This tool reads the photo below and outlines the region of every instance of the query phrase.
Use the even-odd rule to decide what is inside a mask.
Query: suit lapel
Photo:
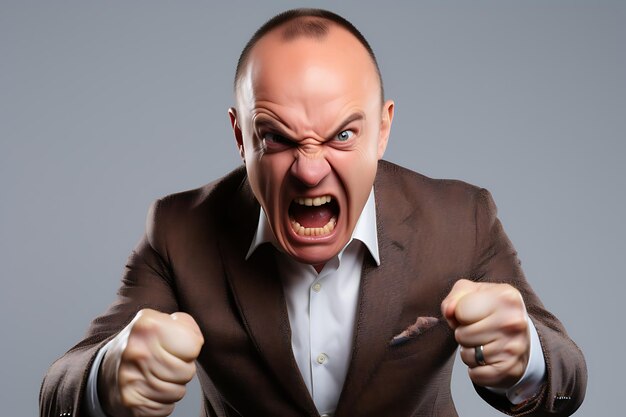
[[[345,382],[336,412],[334,417],[350,416],[352,406],[371,377],[386,351],[394,334],[394,329],[404,304],[409,276],[404,269],[405,247],[410,232],[402,225],[404,219],[411,216],[412,208],[402,204],[401,195],[389,195],[388,190],[393,190],[392,176],[379,164],[379,174],[375,182],[377,225],[381,265],[377,266],[371,256],[365,256],[354,335],[352,356]],[[391,200],[395,204],[388,204]]]
[[[317,415],[317,411],[295,362],[291,346],[291,334],[285,299],[275,260],[274,248],[269,244],[265,244],[258,248],[248,260],[244,261],[255,231],[260,209],[245,179],[237,196],[244,196],[243,201],[237,200],[231,206],[232,222],[219,236],[228,236],[220,240],[220,248],[224,262],[227,277],[238,308],[249,335],[261,356],[278,381],[280,386],[286,391],[300,414],[307,415]]]

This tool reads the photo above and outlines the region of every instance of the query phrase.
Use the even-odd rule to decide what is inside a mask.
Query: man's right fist
[[[179,312],[169,315],[153,310],[145,309],[138,312],[134,319],[112,340],[102,362],[98,378],[98,393],[102,407],[109,416],[122,417],[130,416],[134,417],[147,416],[159,417],[170,415],[173,411],[175,403],[184,397],[186,390],[185,386],[195,375],[195,360],[198,356],[204,340],[197,324],[189,314]]]

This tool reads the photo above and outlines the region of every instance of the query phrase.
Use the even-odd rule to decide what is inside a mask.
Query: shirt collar
[[[355,239],[361,241],[369,251],[378,266],[380,261],[378,244],[374,190],[372,189],[354,229],[351,238],[339,255],[340,258],[346,247]],[[245,259],[247,260],[258,247],[264,243],[270,243],[280,251],[282,250],[275,237],[270,227],[269,223],[262,207],[261,206],[259,216],[258,225]]]

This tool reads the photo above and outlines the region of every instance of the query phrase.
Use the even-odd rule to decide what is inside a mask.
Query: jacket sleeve
[[[546,376],[544,384],[536,396],[518,405],[511,404],[506,398],[475,385],[476,390],[483,399],[504,413],[516,416],[568,416],[575,412],[583,401],[586,389],[587,373],[584,357],[577,345],[571,340],[563,326],[554,315],[547,311],[526,280],[516,252],[496,216],[496,206],[489,192],[482,188],[478,195],[475,214],[476,238],[475,269],[472,277],[479,281],[508,283],[517,288],[522,295],[529,315],[534,323],[538,333],[545,359],[546,369]]]
[[[168,261],[166,243],[162,237],[161,220],[157,220],[160,210],[160,200],[151,206],[147,221],[146,232],[128,259],[117,298],[105,313],[92,321],[83,340],[73,347],[60,358],[52,364],[44,378],[40,392],[40,416],[45,417],[87,416],[86,411],[82,410],[83,398],[89,371],[99,349],[103,346],[128,324],[140,309],[149,308],[168,313],[177,311],[173,274]]]

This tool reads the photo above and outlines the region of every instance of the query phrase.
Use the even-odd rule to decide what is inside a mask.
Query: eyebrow
[[[279,123],[273,120],[268,118],[260,120],[258,120],[255,118],[254,122],[254,126],[255,130],[264,127],[274,130],[285,132],[285,129],[282,123]]]
[[[364,113],[360,111],[354,113],[349,116],[339,125],[339,129],[355,121],[365,120],[365,118],[366,118]]]
[[[265,118],[261,120],[254,119],[254,129],[257,130],[261,128],[267,128],[278,132],[282,134],[287,134],[286,126],[281,123],[269,118]],[[353,122],[358,121],[365,120],[366,118],[365,113],[358,111],[353,113],[347,117],[333,130],[331,136],[339,132],[347,125]]]

